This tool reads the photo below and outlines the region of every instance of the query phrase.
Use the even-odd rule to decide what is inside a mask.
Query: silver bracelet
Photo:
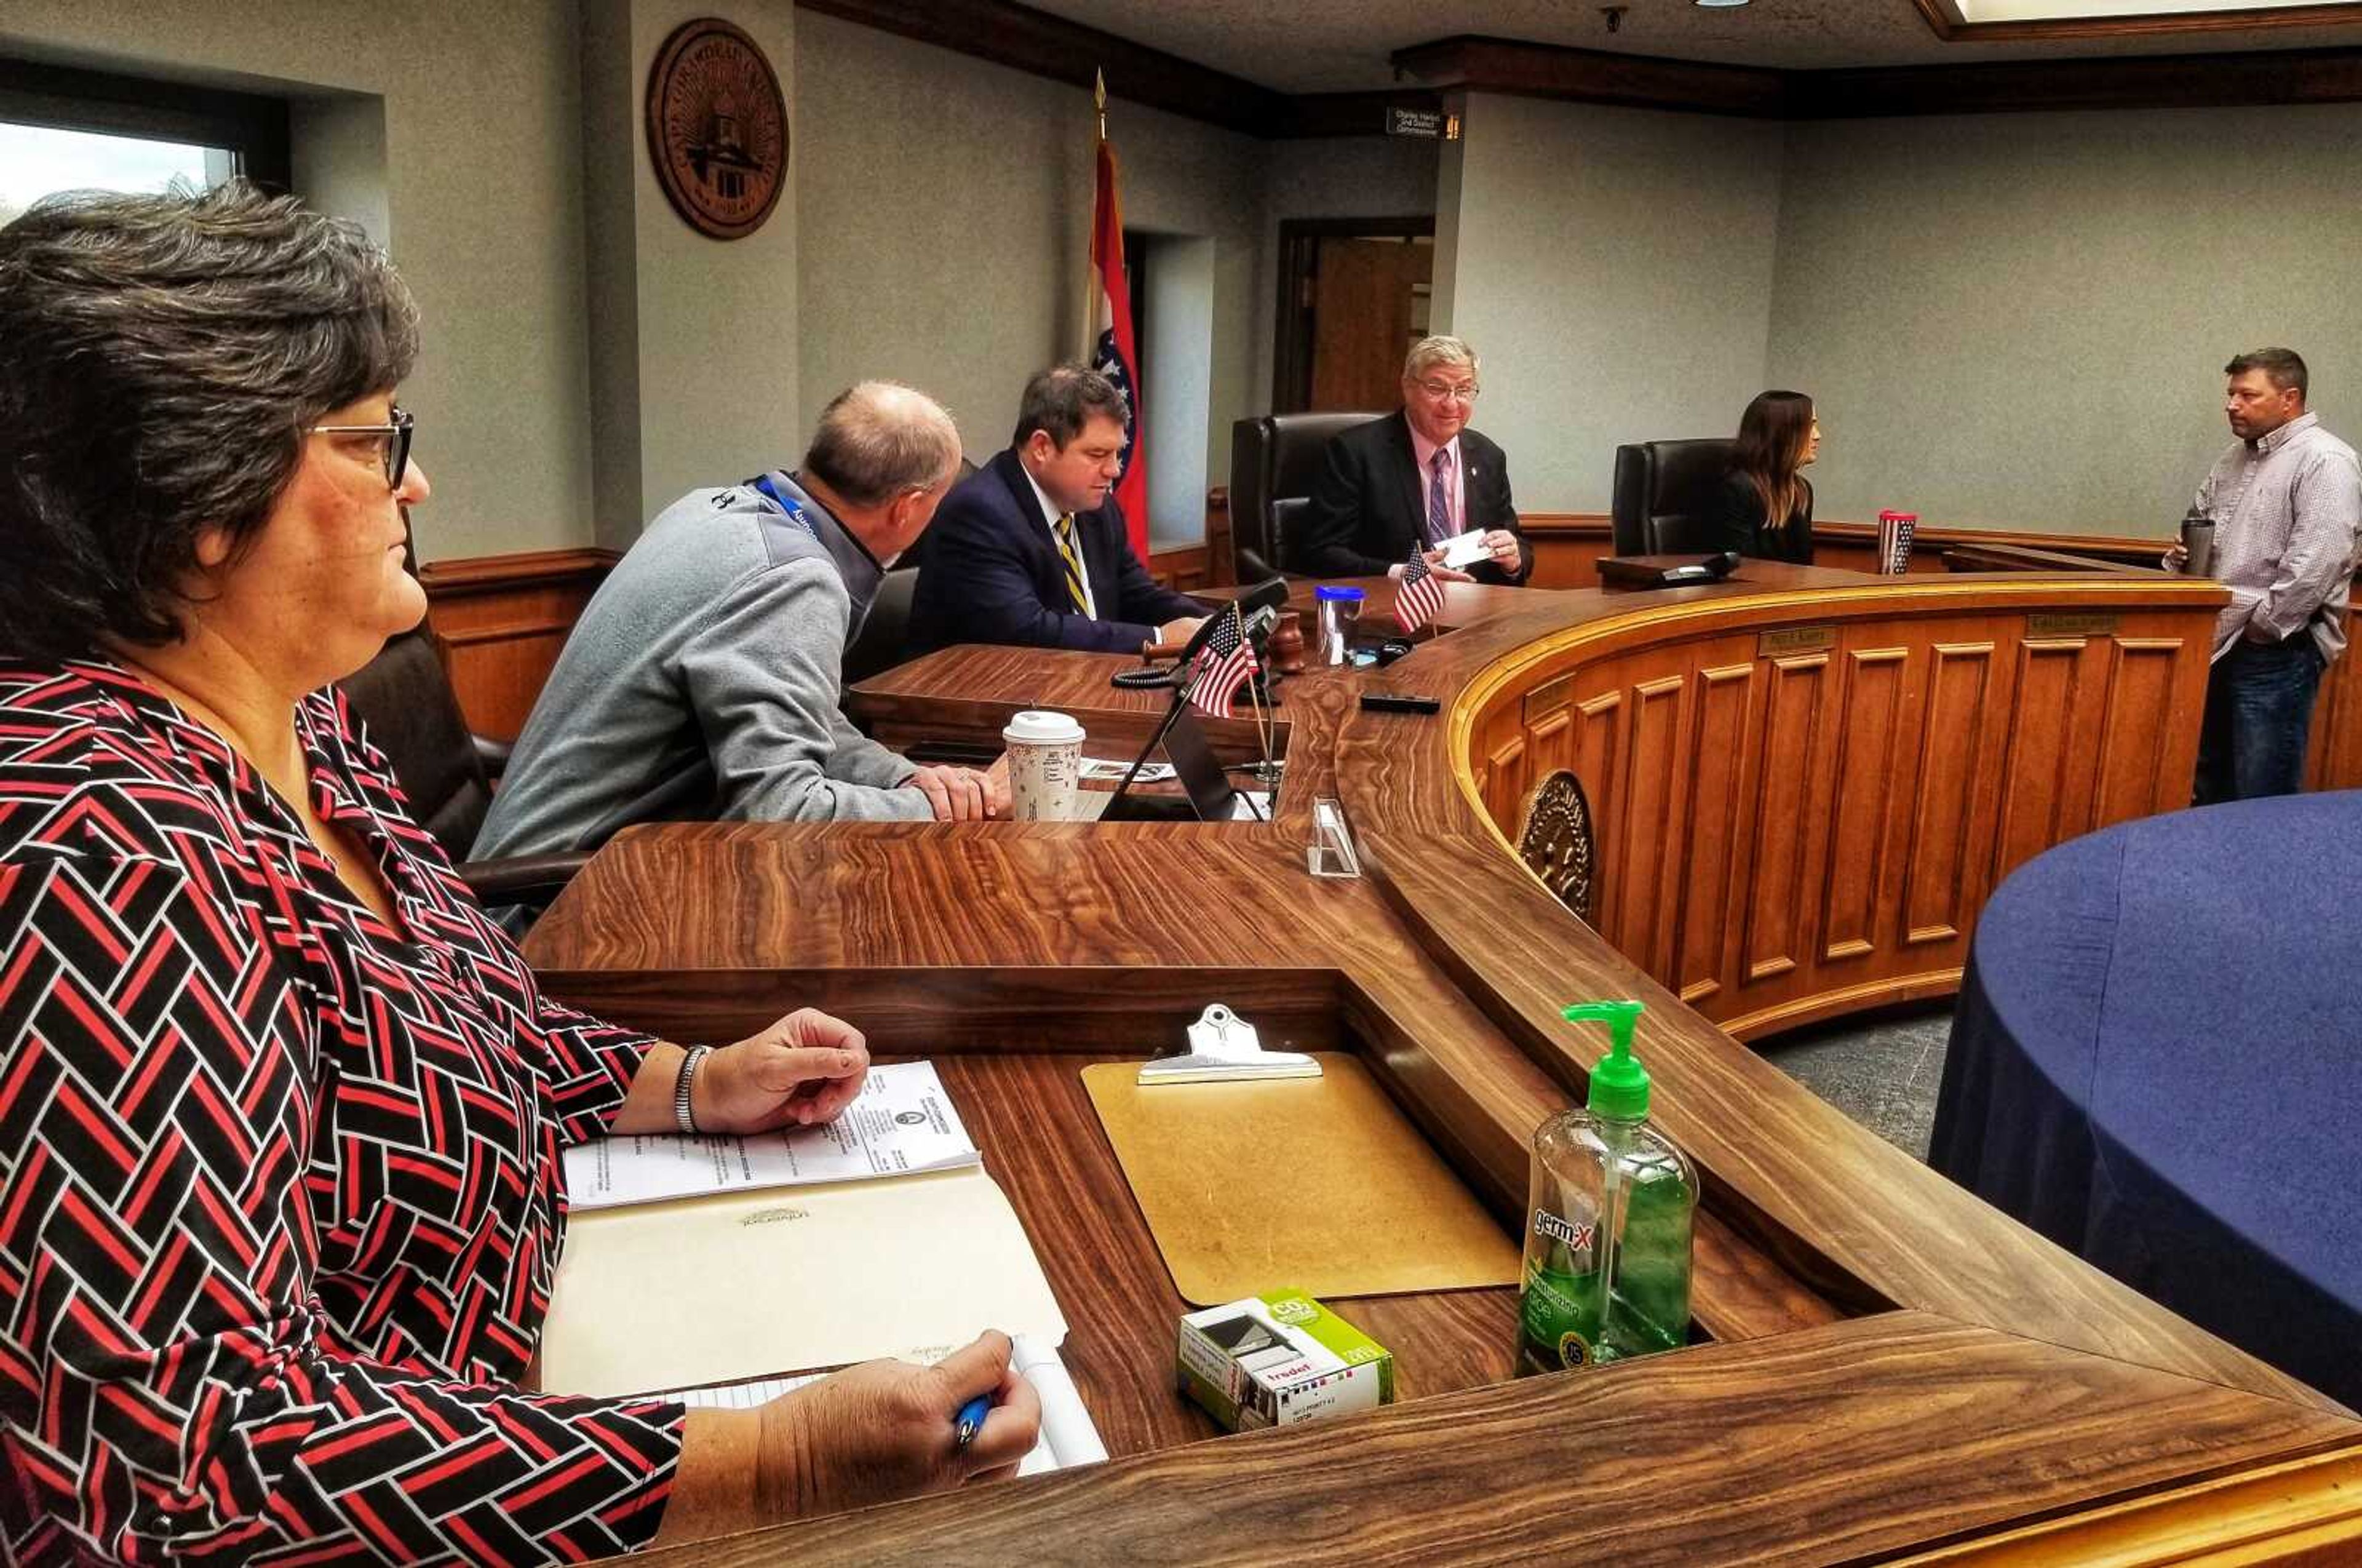
[[[673,1107],[679,1130],[684,1134],[696,1135],[700,1132],[691,1110],[692,1079],[703,1058],[715,1049],[709,1045],[697,1045],[687,1048],[677,1079]]]

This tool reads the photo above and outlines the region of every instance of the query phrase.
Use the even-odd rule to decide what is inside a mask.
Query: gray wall
[[[427,351],[403,398],[420,418],[419,458],[436,491],[416,525],[427,558],[587,544],[589,428],[581,414],[586,382],[579,56],[573,0],[414,0],[391,9],[381,0],[213,0],[185,6],[101,4],[89,0],[10,0],[0,11],[0,50],[105,69],[188,77],[292,96],[299,125],[326,127],[329,138],[297,164],[317,204],[363,222],[388,243],[425,314]],[[381,138],[382,176],[371,179],[359,168]],[[356,94],[381,99],[381,130],[369,108],[349,102]]]
[[[2241,349],[2284,343],[2307,356],[2323,420],[2350,438],[2362,429],[2362,206],[2352,195],[2362,161],[2362,105],[2311,107],[1991,116],[1812,124],[1791,128],[1767,381],[1813,394],[1825,428],[1823,454],[1814,471],[1821,516],[1864,521],[1889,505],[1945,525],[2122,534],[2167,534],[2210,460],[2230,440],[2220,410],[2223,362]]]
[[[1609,499],[1614,447],[1627,441],[1729,430],[1764,376],[1772,293],[1784,127],[1775,123],[1471,94],[1464,107],[1464,138],[1446,147],[1441,182],[1451,210],[1439,215],[1436,316],[1482,357],[1484,396],[1472,424],[1506,447],[1519,507],[1536,511],[1605,511]]]
[[[589,219],[590,404],[596,459],[598,542],[626,547],[645,521],[689,489],[732,481],[770,466],[793,466],[806,437],[800,392],[799,103],[794,84],[797,17],[790,0],[583,0],[587,67],[581,133]],[[647,154],[640,116],[649,71],[667,37],[682,22],[710,15],[734,22],[757,42],[779,76],[789,115],[789,181],[761,229],[724,242],[698,234],[671,209]]]
[[[947,403],[958,420],[968,456],[980,462],[1006,444],[1024,378],[1035,368],[1082,352],[1093,168],[1093,117],[1087,92],[808,11],[798,21],[800,376],[813,403],[867,375],[907,380]],[[1109,131],[1120,156],[1122,211],[1127,226],[1209,241],[1212,328],[1203,439],[1219,472],[1226,469],[1230,422],[1261,403],[1253,380],[1262,145],[1248,138],[1110,98]]]

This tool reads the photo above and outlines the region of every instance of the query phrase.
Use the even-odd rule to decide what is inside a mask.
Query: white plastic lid
[[[1021,711],[1012,717],[1002,732],[1003,742],[1010,745],[1053,745],[1082,742],[1086,732],[1078,722],[1068,714],[1049,711]]]

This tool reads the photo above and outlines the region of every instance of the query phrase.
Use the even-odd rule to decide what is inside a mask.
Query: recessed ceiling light
[[[1735,8],[1746,6],[1750,0],[1694,0],[1696,6],[1705,8]]]

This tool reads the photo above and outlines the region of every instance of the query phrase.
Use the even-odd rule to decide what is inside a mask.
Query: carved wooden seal
[[[657,177],[675,210],[695,229],[717,239],[734,239],[754,232],[767,219],[783,188],[789,151],[786,105],[776,73],[754,40],[735,26],[716,17],[685,22],[668,38],[656,58],[648,80],[645,116],[649,151]]]

